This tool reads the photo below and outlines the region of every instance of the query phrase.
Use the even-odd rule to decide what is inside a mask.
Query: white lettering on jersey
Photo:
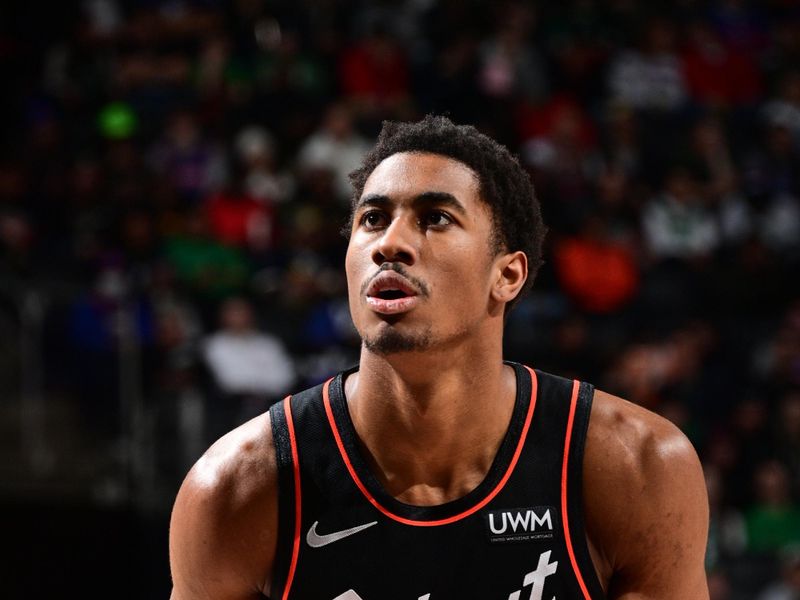
[[[553,524],[549,508],[541,516],[533,509],[523,510],[495,512],[488,513],[489,526],[492,533],[496,535],[500,535],[505,533],[510,526],[512,533],[523,532],[536,532],[537,528],[542,528],[546,526],[548,530],[553,530]],[[499,518],[500,524],[496,523],[495,518]]]
[[[543,526],[546,524],[548,529],[552,530],[553,526],[549,508],[542,517],[541,519],[537,516],[535,512],[531,511],[532,517],[534,522],[532,530],[535,530],[537,525],[539,526]]]
[[[497,528],[494,521],[495,513],[489,513],[489,522],[492,533],[499,535],[504,533],[507,527],[506,522],[506,513],[502,513],[502,528]]]
[[[351,589],[333,599],[334,600],[363,600],[360,595]],[[430,593],[419,597],[418,600],[430,600]]]
[[[360,595],[351,589],[341,594],[332,600],[363,600]]]
[[[523,589],[528,586],[532,586],[528,600],[542,600],[546,578],[557,571],[558,561],[550,562],[551,551],[549,550],[540,554],[539,561],[536,570],[530,572],[525,575],[523,583]],[[352,589],[350,589],[336,597],[332,600],[363,600],[361,596]],[[521,594],[523,590],[516,590],[509,595],[508,600],[520,600]],[[430,600],[431,593],[418,597],[418,600]],[[554,595],[551,600],[557,600]]]
[[[549,562],[551,551],[548,550],[540,555],[537,569],[525,575],[523,587],[530,585],[532,586],[530,595],[528,600],[542,600],[544,588],[544,584],[547,577],[555,573],[558,565],[558,561],[551,563]],[[521,593],[521,589],[509,595],[509,600],[519,600]],[[555,595],[551,600],[556,600]]]

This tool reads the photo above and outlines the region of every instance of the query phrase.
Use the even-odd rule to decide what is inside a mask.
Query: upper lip
[[[375,276],[366,291],[366,296],[375,296],[382,291],[391,290],[397,290],[402,292],[409,296],[414,296],[419,294],[418,290],[404,277],[392,271],[384,271]]]

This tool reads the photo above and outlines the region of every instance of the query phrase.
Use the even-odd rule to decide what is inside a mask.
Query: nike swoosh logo
[[[313,548],[318,548],[340,540],[360,532],[378,523],[375,521],[347,529],[332,533],[323,535],[317,534],[316,529],[319,521],[315,521],[307,533],[306,540],[309,546]]]

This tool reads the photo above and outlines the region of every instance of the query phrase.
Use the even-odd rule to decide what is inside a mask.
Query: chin
[[[363,345],[367,350],[376,354],[385,355],[414,352],[421,352],[430,348],[432,344],[431,336],[429,330],[414,333],[410,332],[401,332],[389,324],[386,326],[382,326],[380,331],[373,335],[362,336]]]

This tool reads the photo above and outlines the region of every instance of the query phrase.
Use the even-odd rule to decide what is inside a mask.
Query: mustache
[[[368,278],[361,286],[361,295],[365,295],[368,288],[374,279],[384,271],[391,270],[397,273],[406,279],[414,286],[421,296],[428,297],[430,294],[429,288],[425,282],[409,274],[401,263],[383,263],[375,274]]]

